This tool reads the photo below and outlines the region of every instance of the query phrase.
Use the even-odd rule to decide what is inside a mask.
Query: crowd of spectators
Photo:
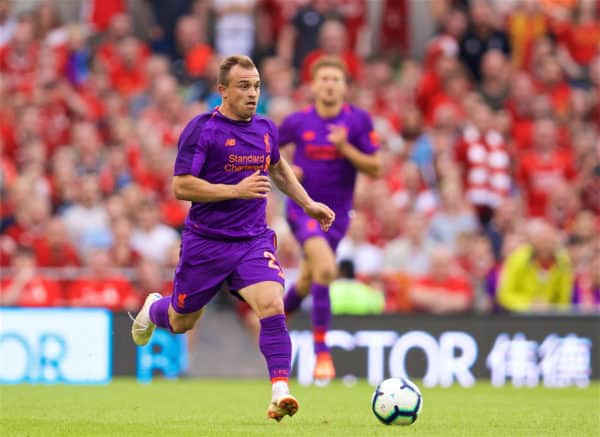
[[[372,114],[384,157],[385,175],[377,180],[359,177],[352,225],[338,252],[345,273],[332,294],[335,308],[361,310],[344,303],[344,293],[367,302],[368,312],[429,312],[434,313],[571,310],[585,312],[600,312],[600,0],[438,0],[428,3],[436,31],[419,57],[410,57],[410,14],[410,0],[253,0],[87,1],[75,20],[67,20],[57,1],[15,2],[0,0],[0,230],[1,304],[23,306],[100,306],[118,310],[135,310],[149,291],[170,292],[172,272],[178,262],[179,234],[189,205],[173,198],[170,181],[178,136],[188,119],[219,104],[215,81],[220,58],[235,53],[251,55],[259,66],[263,87],[258,111],[280,122],[285,115],[310,104],[309,65],[322,54],[336,55],[347,61],[351,82],[349,100]],[[267,218],[279,236],[278,258],[292,280],[301,254],[285,222],[282,195],[271,193]],[[354,288],[350,286],[357,279],[369,286]]]

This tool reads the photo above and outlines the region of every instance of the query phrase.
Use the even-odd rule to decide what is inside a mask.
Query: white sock
[[[289,387],[287,382],[285,381],[276,381],[276,382],[272,384],[272,400],[276,400],[282,396],[288,394],[289,394]]]

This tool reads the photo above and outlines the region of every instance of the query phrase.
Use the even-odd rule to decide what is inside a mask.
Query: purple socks
[[[271,381],[274,382],[281,380],[288,381],[291,364],[291,342],[287,328],[285,315],[279,314],[261,319],[260,322],[261,327],[259,339],[259,347],[265,358]]]
[[[329,329],[331,318],[331,308],[329,292],[329,286],[313,283],[311,286],[311,293],[313,300],[312,321],[315,353],[328,352],[329,350],[325,342],[325,335]]]
[[[289,314],[293,313],[298,310],[302,302],[304,297],[299,295],[296,290],[295,284],[293,285],[284,296],[284,302],[285,314]]]
[[[171,297],[163,297],[163,298],[153,303],[150,308],[150,318],[154,324],[160,327],[167,329],[172,332],[173,331],[170,325],[169,318],[168,310],[171,302]]]

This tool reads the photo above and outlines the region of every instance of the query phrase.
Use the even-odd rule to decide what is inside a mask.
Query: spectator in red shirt
[[[67,292],[67,297],[69,304],[75,307],[100,307],[107,308],[114,311],[132,310],[138,307],[139,299],[134,291],[130,282],[123,276],[114,272],[111,268],[110,260],[108,251],[103,249],[92,249],[88,254],[86,262],[87,272],[85,276],[79,278],[72,283]]]
[[[127,9],[127,4],[126,0],[91,0],[88,6],[90,9],[89,18],[91,26],[97,31],[105,31],[109,25],[114,26],[114,17],[124,16],[123,12]]]
[[[132,35],[132,26],[131,17],[125,13],[119,13],[111,16],[109,26],[107,30],[104,34],[105,39],[100,45],[97,50],[97,59],[101,61],[110,73],[118,66],[117,53],[117,43],[127,36]]]
[[[414,283],[411,288],[411,296],[413,307],[417,310],[438,314],[442,314],[466,312],[471,308],[473,297],[472,289],[468,282],[456,273],[451,252],[446,246],[438,246],[431,250],[429,272]]]
[[[137,280],[135,285],[136,290],[142,301],[150,292],[156,292],[160,293],[164,296],[170,296],[172,293],[172,284],[165,273],[164,269],[156,262],[145,257],[138,265],[136,271]]]
[[[424,181],[417,164],[412,161],[404,161],[396,173],[389,176],[387,182],[391,197],[392,202],[399,208],[404,211],[417,211],[429,218],[435,211],[438,203],[433,191],[428,188]]]
[[[531,217],[543,217],[546,212],[548,197],[557,184],[564,181],[573,181],[576,176],[576,171],[573,165],[572,157],[569,150],[557,148],[557,127],[555,121],[550,118],[542,118],[536,121],[533,133],[534,149],[522,155],[518,169],[518,176],[527,206],[527,215]]]
[[[8,237],[12,238],[17,245],[32,247],[33,244],[44,237],[47,231],[47,226],[51,213],[51,207],[50,203],[46,197],[37,195],[31,195],[26,202],[20,205],[16,211],[15,216],[15,223],[7,228],[5,232]]]
[[[119,93],[126,97],[131,97],[141,92],[145,89],[147,82],[144,69],[144,65],[148,55],[147,51],[140,41],[132,36],[127,36],[118,42],[116,46],[116,61],[113,69],[110,74],[112,84]]]
[[[564,119],[568,114],[569,105],[571,90],[565,78],[560,65],[556,57],[551,54],[540,59],[534,69],[535,76],[537,80],[537,90],[538,94],[548,94],[551,98],[553,107],[557,117]]]
[[[432,104],[435,97],[439,94],[443,92],[443,85],[449,77],[456,75],[460,70],[460,63],[453,53],[448,54],[444,52],[436,58],[431,68],[425,68],[422,74],[419,74],[419,80],[416,91],[416,103],[424,114],[429,114],[433,112]]]
[[[76,267],[81,265],[79,257],[75,248],[69,238],[64,222],[60,216],[54,216],[49,221],[45,229],[44,236],[38,240],[33,244],[37,265],[43,267]]]
[[[175,61],[174,66],[176,70],[175,74],[183,80],[198,78],[204,76],[207,72],[207,67],[213,55],[213,49],[205,42],[204,38],[206,33],[202,27],[202,21],[193,15],[187,15],[180,17],[176,25],[175,36],[178,54],[182,59]]]
[[[456,8],[447,12],[441,25],[443,29],[442,33],[436,36],[429,41],[426,49],[424,61],[424,67],[430,70],[434,69],[436,63],[440,56],[444,56],[457,57],[459,50],[458,42],[467,28],[467,18],[465,12],[460,9]]]
[[[110,257],[114,266],[120,268],[130,268],[135,266],[142,259],[140,253],[133,248],[131,243],[132,231],[132,226],[130,221],[127,218],[121,217],[114,220],[111,224],[111,230],[112,242],[109,251]]]
[[[477,104],[471,118],[472,122],[464,129],[462,141],[458,145],[456,149],[456,158],[462,166],[464,183],[467,199],[476,207],[481,223],[487,223],[491,217],[493,211],[510,192],[512,185],[510,170],[511,159],[506,145],[501,134],[494,129],[493,114],[490,107],[485,104]]]
[[[0,72],[6,75],[8,89],[17,92],[30,93],[33,89],[38,60],[39,45],[35,40],[33,18],[30,14],[25,14],[19,17],[19,18],[11,40],[6,46],[0,46]]]
[[[510,95],[505,102],[505,108],[511,116],[512,120],[511,131],[511,135],[514,146],[514,151],[519,152],[531,145],[531,133],[533,128],[532,105],[532,100],[535,95],[535,90],[533,82],[530,75],[524,72],[520,72],[513,76],[511,83]]]
[[[573,12],[572,21],[568,23],[561,40],[568,55],[568,61],[575,63],[577,67],[584,67],[588,65],[600,49],[600,11],[596,10],[597,5],[590,1],[579,1]],[[582,76],[580,70],[578,76]]]
[[[344,60],[347,67],[350,78],[354,81],[359,81],[362,77],[362,62],[358,56],[348,48],[347,31],[344,25],[340,20],[328,19],[322,25],[319,32],[319,48],[309,53],[304,60],[301,69],[301,81],[306,84],[310,82],[312,74],[311,69],[314,62],[322,56],[337,56]]]
[[[178,136],[189,119],[181,97],[177,91],[178,84],[174,77],[168,74],[164,74],[155,78],[151,88],[151,99],[150,103],[143,111],[140,116],[141,120],[149,125],[153,142],[159,142],[168,147],[176,147]]]
[[[451,107],[459,119],[463,120],[465,116],[465,99],[470,88],[470,84],[464,72],[459,69],[454,73],[444,79],[442,90],[433,97],[430,102],[429,111],[425,115],[427,125],[433,125],[435,114],[440,107]]]
[[[107,148],[105,161],[99,175],[99,182],[101,191],[106,195],[116,192],[131,182],[133,178],[127,162],[127,152],[124,146],[118,145],[114,145]]]
[[[19,247],[16,252],[13,259],[13,273],[7,279],[2,273],[0,285],[0,304],[3,306],[15,306],[36,307],[57,306],[62,304],[62,296],[60,288],[57,282],[45,278],[37,271],[34,254],[31,249],[24,247]]]

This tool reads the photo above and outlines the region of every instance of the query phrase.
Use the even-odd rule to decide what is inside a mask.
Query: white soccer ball
[[[372,398],[372,410],[375,416],[383,423],[387,425],[410,425],[415,422],[422,408],[423,402],[422,395],[417,386],[406,378],[392,378],[382,381],[376,388]]]

